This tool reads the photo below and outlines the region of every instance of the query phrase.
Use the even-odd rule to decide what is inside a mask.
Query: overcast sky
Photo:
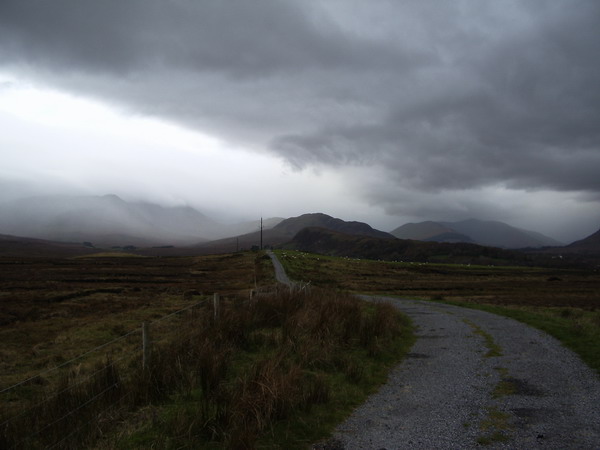
[[[410,1],[154,0],[0,0],[0,199],[43,193],[119,194],[125,199],[154,201],[167,205],[188,204],[210,214],[231,219],[294,215],[320,211],[348,220],[360,220],[387,231],[409,221],[479,219],[500,220],[544,233],[567,242],[587,236],[600,227],[600,4],[597,0]]]

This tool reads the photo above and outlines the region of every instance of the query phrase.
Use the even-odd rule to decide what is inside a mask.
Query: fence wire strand
[[[35,436],[40,435],[43,431],[60,422],[86,406],[91,403],[102,395],[118,385],[118,383],[114,383],[93,397],[61,417],[40,429],[32,433]],[[21,444],[24,440],[20,442]]]
[[[123,339],[141,331],[141,327],[137,327],[129,332],[114,339],[91,349],[59,365],[32,376],[20,382],[0,390],[0,394],[2,394],[37,378],[62,368],[90,354],[107,347]],[[182,309],[174,312],[150,322],[148,324],[155,324],[180,313],[198,306],[201,304],[206,302],[207,300],[202,301]]]
[[[83,379],[57,392],[52,394],[48,397],[30,406],[26,409],[20,413],[16,415],[9,418],[0,424],[0,427],[5,425],[10,422],[24,416],[28,413],[32,411],[36,408],[48,402],[62,394],[75,388],[81,385],[86,381],[91,379],[97,374],[103,371],[109,367],[113,366],[120,361],[121,361],[131,356],[129,354],[115,360],[90,374],[86,375]]]
[[[93,422],[97,418],[93,418],[88,421],[82,424],[70,433],[64,437],[59,441],[53,444],[53,445],[47,448],[50,450],[58,447],[58,446],[66,441],[84,427],[88,425]],[[110,404],[107,408],[98,413],[98,417],[99,416],[105,413],[114,407],[114,406],[132,393],[128,392],[123,395],[118,399],[114,402]]]
[[[86,356],[99,350],[115,343],[131,335],[141,331],[141,326],[131,331],[110,341],[100,345],[85,352],[59,365],[39,373],[20,382],[6,388],[0,391],[0,395],[4,393],[22,385],[34,379],[53,372],[66,366]]]
[[[143,351],[141,342],[132,348],[121,350],[125,353],[119,358],[108,363],[79,379],[74,383],[42,400],[30,405],[24,410],[0,423],[0,428],[5,427],[32,412],[37,408],[55,399],[61,395],[78,387],[90,380],[95,376],[110,367],[115,367],[118,362],[131,358]],[[38,373],[22,381],[0,390],[0,395],[19,387],[37,378],[45,376],[69,365],[95,352],[99,351],[117,343],[135,334],[142,334],[142,326],[136,328],[116,338],[95,347],[56,366]],[[25,445],[30,438],[39,436],[46,430],[66,419],[98,399],[106,393],[124,383],[127,377],[112,384],[59,418],[45,425],[38,430],[34,431],[26,437],[17,442],[17,447]],[[49,449],[57,448],[83,428],[91,423],[132,393],[128,392],[121,396],[100,412],[96,414],[94,418],[78,426],[59,441],[51,445]],[[157,324],[208,302],[208,298],[147,323],[150,325]],[[153,343],[154,345],[168,341],[169,337]]]
[[[186,311],[198,306],[203,303],[207,303],[207,299],[197,303],[189,306],[180,310],[174,312],[150,322],[149,321],[149,325],[155,324],[164,320],[171,317],[181,313],[182,312]]]

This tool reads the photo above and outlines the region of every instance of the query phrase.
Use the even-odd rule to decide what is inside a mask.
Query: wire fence
[[[196,319],[200,310],[214,309],[216,318],[219,305],[218,297],[216,293],[213,303],[206,299],[151,321],[116,338],[88,350],[68,360],[0,390],[0,449],[77,448],[81,443],[79,439],[85,431],[89,436],[89,428],[97,428],[101,431],[103,419],[110,423],[110,416],[119,416],[123,410],[129,409],[142,401],[138,386],[144,382],[145,372],[143,362],[152,349],[168,343],[178,335],[184,323],[188,325]],[[149,329],[154,339],[149,339]]]
[[[155,319],[69,359],[0,390],[0,449],[61,449],[80,448],[108,430],[128,413],[156,398],[168,381],[156,379],[161,377],[158,370],[154,372],[150,369],[151,354],[156,353],[152,358],[165,360],[165,354],[171,351],[178,351],[177,340],[185,336],[184,330],[202,327],[206,329],[219,321],[222,299],[215,293],[212,299],[207,298],[178,310]],[[228,303],[231,307],[238,308],[255,302],[263,296],[274,294],[273,287],[252,289],[246,299],[237,298]],[[309,292],[311,283],[294,283],[284,288],[292,292]]]

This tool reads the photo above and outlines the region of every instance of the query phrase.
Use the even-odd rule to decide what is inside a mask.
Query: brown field
[[[142,321],[151,321],[200,301],[216,292],[225,297],[248,297],[250,289],[273,282],[269,260],[261,260],[256,253],[248,253],[180,258],[154,258],[119,256],[67,258],[0,258],[0,390],[13,383],[49,369],[94,347],[103,344],[141,326]]]
[[[290,251],[278,251],[279,257],[292,279],[301,279],[314,285],[363,293],[448,302],[480,309],[514,318],[549,333],[578,354],[592,368],[600,375],[600,273],[597,269],[567,269],[528,267],[500,267],[375,261],[328,257],[320,255]]]
[[[600,309],[600,274],[597,270],[514,267],[497,267],[439,264],[389,262],[328,257],[320,255],[289,251],[279,251],[279,255],[291,278],[309,281],[316,285],[364,293],[395,295],[410,298],[420,298],[492,304],[505,306],[510,305],[548,307],[574,307],[589,310]]]
[[[261,258],[258,253],[246,252],[233,254],[192,257],[156,258],[115,255],[72,258],[0,258],[0,389],[55,366],[94,347],[140,327],[142,321],[153,320],[207,298],[217,291],[223,296],[247,298],[252,288],[274,282],[270,260]],[[592,270],[568,270],[514,267],[497,267],[387,262],[328,257],[280,250],[279,255],[293,279],[310,281],[315,285],[358,292],[453,301],[462,301],[507,306],[552,307],[573,307],[591,311],[600,310],[600,273]]]
[[[155,258],[110,255],[69,259],[1,259],[0,293],[2,320],[0,327],[0,448],[178,448],[255,448],[255,443],[264,442],[265,448],[302,448],[321,438],[384,380],[389,367],[398,362],[412,344],[411,325],[388,304],[370,304],[339,292],[314,288],[301,290],[275,289],[271,260],[262,253],[245,253],[199,257]],[[142,359],[140,324],[150,321],[152,358]],[[211,302],[213,292],[220,292],[221,302],[217,321]],[[251,290],[260,292],[250,300]]]

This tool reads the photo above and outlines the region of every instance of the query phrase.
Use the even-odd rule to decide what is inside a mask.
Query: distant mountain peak
[[[574,242],[568,245],[567,248],[580,250],[586,252],[600,253],[600,228],[599,230],[587,237],[583,239]]]
[[[68,196],[54,195],[25,198],[1,205],[0,216],[0,233],[56,241],[80,242],[86,241],[103,246],[122,245],[161,245],[165,244],[186,245],[227,236],[229,227],[214,221],[189,206],[168,207],[148,202],[128,202],[113,193],[108,195]]]
[[[562,245],[561,243],[549,237],[537,232],[517,228],[500,221],[484,220],[470,218],[464,220],[453,222],[438,221],[438,222],[429,221],[418,223],[409,223],[395,229],[391,233],[398,238],[440,242],[471,242],[483,245],[504,248],[520,248],[531,247],[536,248],[540,247]]]
[[[107,194],[100,197],[100,198],[108,200],[112,200],[116,201],[123,202],[123,201],[120,197],[115,194]]]
[[[282,221],[273,228],[274,230],[288,234],[291,237],[303,229],[309,227],[316,227],[345,233],[353,235],[360,235],[384,238],[394,238],[390,234],[373,228],[369,225],[363,222],[351,221],[345,221],[341,219],[333,217],[323,213],[308,213],[297,217],[293,217]]]

